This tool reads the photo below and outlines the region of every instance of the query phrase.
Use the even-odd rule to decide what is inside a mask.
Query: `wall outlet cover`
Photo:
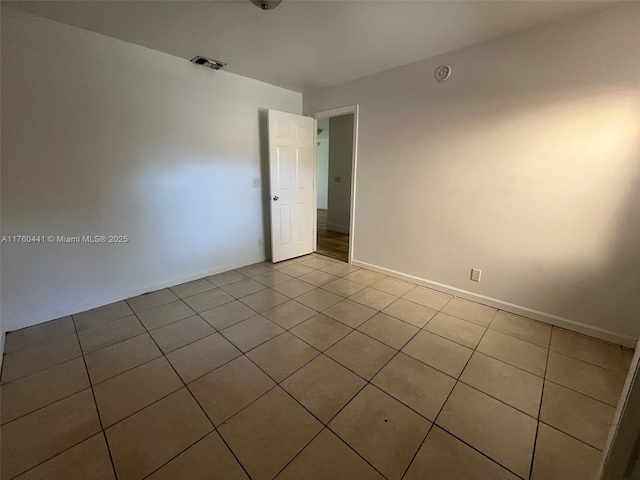
[[[478,269],[472,269],[471,272],[471,280],[473,281],[480,282],[481,278],[482,271]]]

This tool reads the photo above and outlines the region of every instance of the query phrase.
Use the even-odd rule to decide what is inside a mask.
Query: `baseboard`
[[[408,281],[468,300],[473,301],[505,311],[537,320],[555,326],[617,344],[631,348],[636,346],[637,339],[611,331],[592,326],[552,314],[543,312],[490,297],[485,296],[447,285],[375,265],[354,259],[351,264],[396,278]]]
[[[326,228],[327,230],[346,234],[349,234],[349,227],[347,226],[340,225],[328,223]]]
[[[55,311],[43,318],[39,316],[28,318],[17,328],[13,328],[12,331],[36,325],[67,316],[75,314],[120,301],[140,295],[162,289],[188,282],[256,263],[266,261],[265,257],[261,257],[247,262],[220,267],[195,274],[137,289],[118,292],[112,294],[108,296],[103,297],[99,300],[94,300]],[[5,334],[3,331],[2,338],[3,343]],[[2,352],[4,347],[2,343]]]

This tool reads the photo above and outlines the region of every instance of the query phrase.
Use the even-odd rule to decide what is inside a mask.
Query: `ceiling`
[[[22,10],[187,59],[201,55],[227,62],[227,71],[301,92],[337,84],[445,53],[508,33],[610,5],[608,1],[483,1],[479,0],[463,1],[302,1],[286,0],[274,10],[261,11],[248,0],[229,1],[38,1],[2,3]]]

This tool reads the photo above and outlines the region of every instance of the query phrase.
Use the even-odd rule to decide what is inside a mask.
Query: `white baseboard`
[[[37,316],[26,318],[18,328],[14,328],[10,331],[21,329],[63,317],[75,314],[123,300],[154,291],[188,282],[256,263],[262,262],[266,260],[264,256],[247,262],[220,267],[195,274],[137,289],[117,292],[106,295],[98,300],[95,299],[91,301],[66,307],[49,313],[46,317]],[[3,343],[5,333],[3,331],[2,339]],[[5,346],[2,342],[2,351]]]
[[[328,229],[326,230],[347,234],[349,234],[349,226],[345,226],[341,225],[328,223],[326,228]]]
[[[465,299],[473,301],[512,313],[530,318],[555,326],[617,344],[631,348],[636,346],[637,339],[611,331],[603,329],[555,315],[539,311],[497,299],[481,295],[454,287],[382,267],[353,259],[352,264],[356,266],[364,268],[393,277],[427,287]]]

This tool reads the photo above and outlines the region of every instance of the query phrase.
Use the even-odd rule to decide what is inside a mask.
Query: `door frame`
[[[353,143],[352,156],[351,196],[350,201],[349,249],[348,254],[348,263],[352,264],[354,255],[355,218],[356,182],[358,142],[359,112],[359,104],[355,104],[317,112],[311,116],[317,121],[318,120],[350,114],[354,115]],[[316,186],[314,197],[314,234],[313,251],[317,252],[317,151],[317,139],[314,138],[315,151],[314,158],[314,185]],[[317,125],[313,133],[317,133]]]

